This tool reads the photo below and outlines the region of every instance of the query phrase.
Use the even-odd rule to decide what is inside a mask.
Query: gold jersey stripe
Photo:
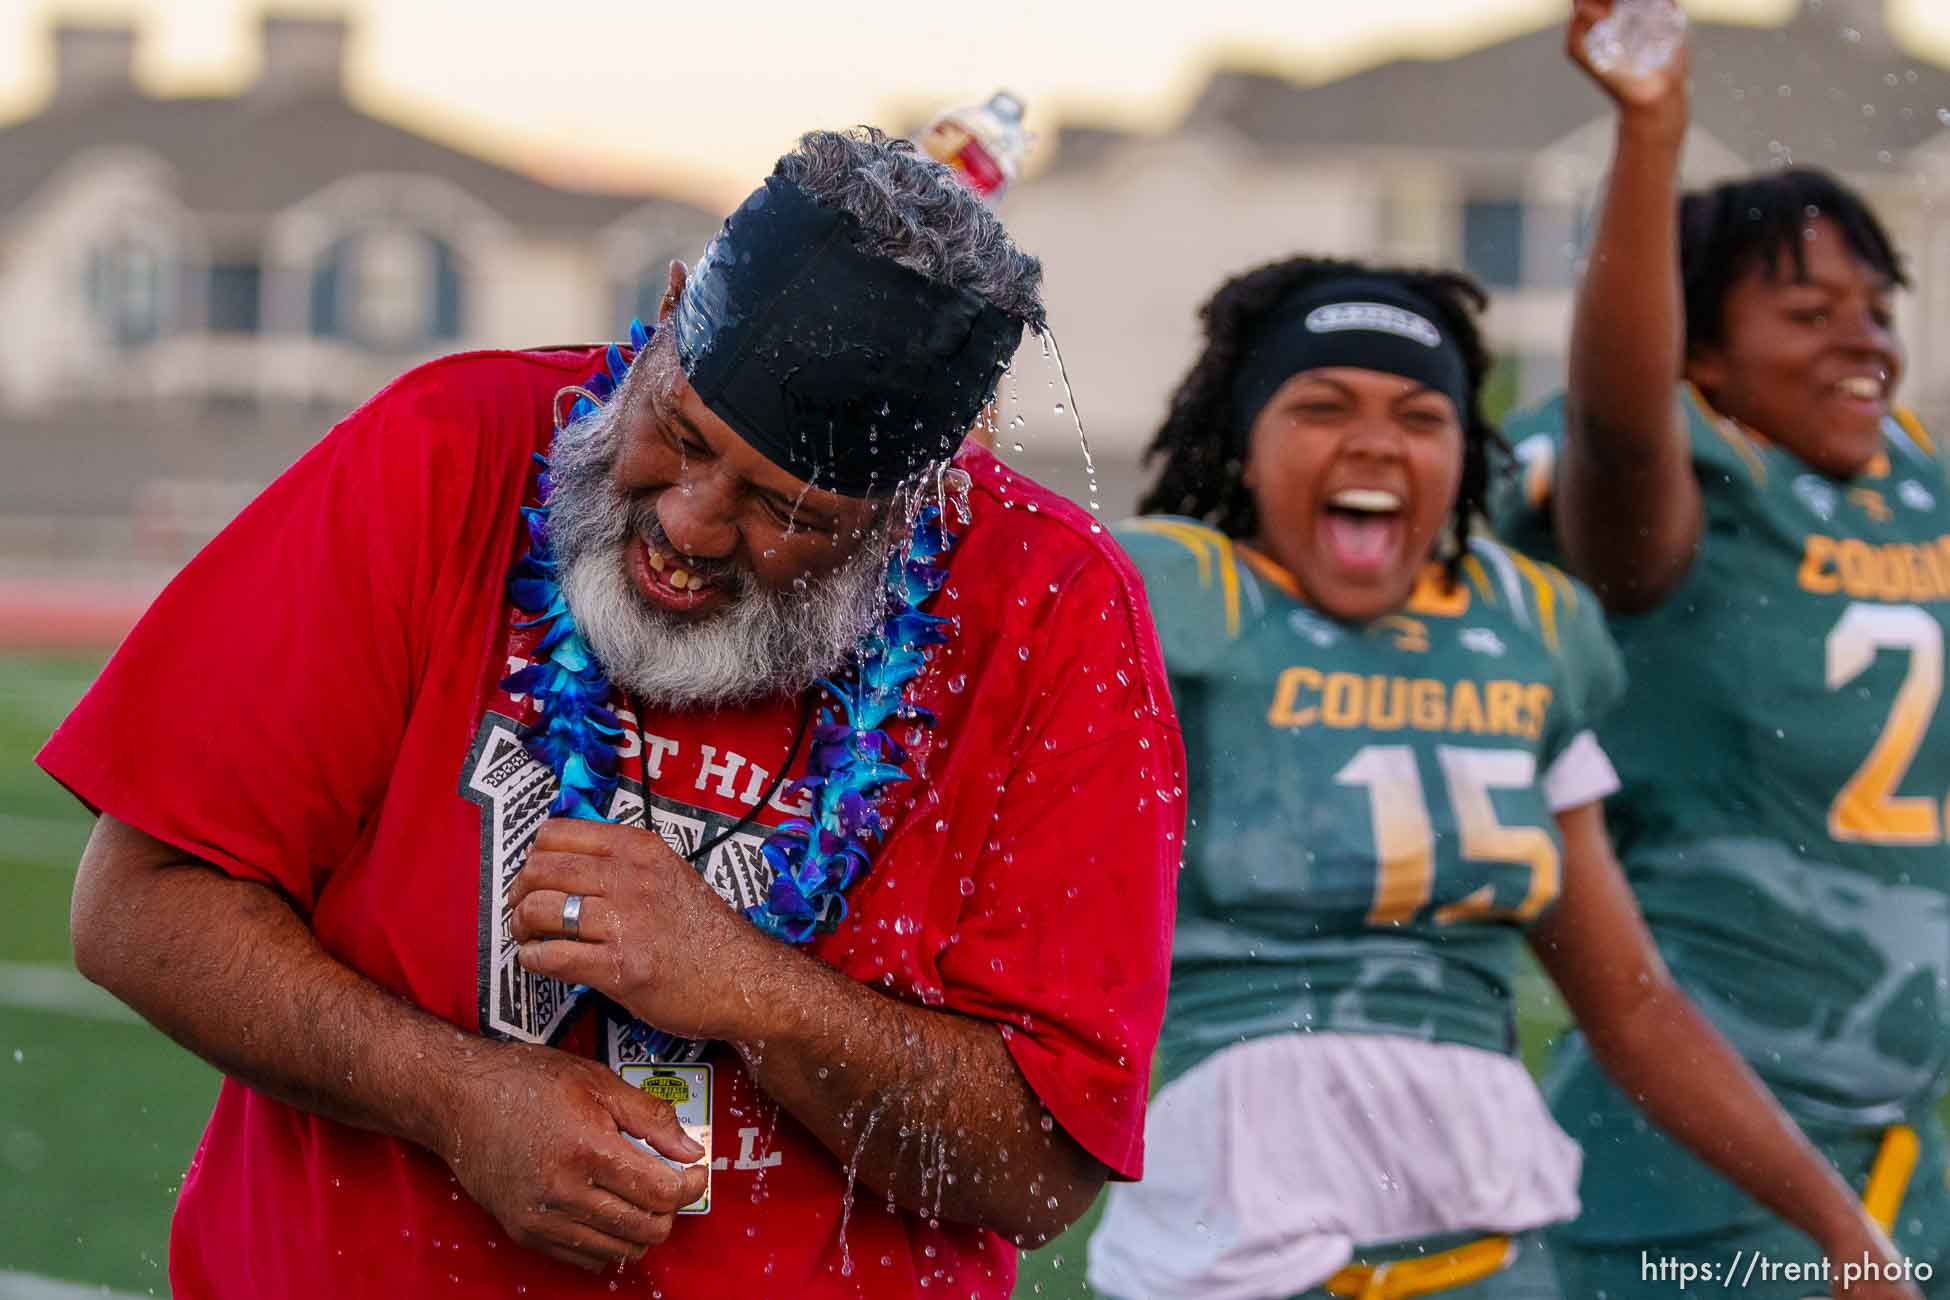
[[[1914,442],[1928,455],[1936,455],[1936,450],[1933,438],[1927,431],[1917,414],[1911,409],[1904,407],[1893,408],[1893,414],[1898,423]]]
[[[1498,602],[1491,579],[1479,558],[1474,553],[1464,557],[1462,567],[1465,574],[1476,588],[1481,596],[1493,606]]]
[[[1689,383],[1685,387],[1718,435],[1735,451],[1757,481],[1763,484],[1767,482],[1767,472],[1765,463],[1756,447],[1753,435],[1736,421],[1716,411],[1696,386]]]
[[[1240,633],[1240,590],[1235,547],[1231,539],[1218,531],[1198,525],[1163,519],[1141,519],[1133,522],[1135,527],[1175,541],[1193,553],[1199,563],[1201,585],[1210,588],[1214,566],[1218,571],[1229,639],[1237,639]]]
[[[1536,592],[1540,628],[1547,646],[1553,651],[1560,649],[1556,621],[1556,590],[1550,579],[1536,563],[1521,553],[1506,548],[1506,553]]]

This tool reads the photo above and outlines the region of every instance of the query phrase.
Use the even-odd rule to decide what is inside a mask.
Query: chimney
[[[252,95],[274,98],[313,98],[341,95],[348,27],[344,18],[288,15],[265,15],[262,26],[263,67]]]
[[[56,81],[53,103],[58,108],[136,94],[133,75],[136,32],[130,25],[90,25],[62,22],[53,27]]]

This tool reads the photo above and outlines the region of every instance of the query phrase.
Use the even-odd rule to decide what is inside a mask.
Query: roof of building
[[[288,89],[266,84],[237,96],[158,98],[142,93],[128,77],[94,70],[98,84],[84,94],[64,94],[61,86],[42,113],[0,130],[0,217],[27,201],[67,163],[94,148],[131,148],[153,154],[172,170],[181,200],[194,211],[244,217],[275,214],[349,175],[378,172],[419,174],[451,182],[514,224],[537,229],[594,230],[642,207],[667,206],[673,219],[716,220],[697,206],[649,193],[600,193],[563,188],[457,149],[365,112],[347,100],[334,73]],[[57,27],[56,40],[79,34],[134,44],[127,28],[80,33]],[[343,39],[343,23],[312,20],[308,25]],[[292,20],[273,20],[266,25],[294,25]]]
[[[1693,113],[1699,126],[1755,166],[1783,157],[1860,173],[1899,167],[1905,154],[1947,129],[1939,110],[1950,103],[1950,69],[1903,51],[1884,20],[1881,0],[1808,0],[1788,22],[1771,28],[1696,21],[1692,31]],[[1454,57],[1397,59],[1329,82],[1307,85],[1257,71],[1223,70],[1213,76],[1184,122],[1190,128],[1225,126],[1272,155],[1371,148],[1532,155],[1607,111],[1598,93],[1564,56],[1562,26],[1555,24]]]

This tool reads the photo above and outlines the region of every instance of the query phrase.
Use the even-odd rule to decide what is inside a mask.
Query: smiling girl
[[[1552,1120],[1516,1053],[1513,983],[1526,940],[1587,1030],[1603,1064],[1659,1124],[1844,1258],[1884,1249],[1851,1195],[1666,975],[1612,857],[1599,805],[1617,781],[1590,728],[1622,689],[1619,661],[1592,596],[1565,576],[1472,533],[1498,437],[1479,410],[1487,359],[1475,323],[1482,295],[1463,277],[1294,258],[1228,281],[1204,309],[1205,344],[1152,447],[1162,474],[1137,518],[1117,531],[1145,578],[1187,744],[1190,819],[1145,1181],[1114,1187],[1090,1256],[1091,1283],[1114,1298],[1414,1295],[1552,1299],[1562,1294],[1539,1229],[1576,1215],[1580,1150]]]
[[[1612,9],[1606,0],[1574,4],[1569,52],[1615,107],[1614,158],[1574,319],[1568,394],[1512,424],[1526,488],[1497,510],[1505,536],[1563,557],[1601,596],[1633,673],[1631,693],[1601,734],[1625,782],[1610,819],[1636,898],[1674,975],[1848,1182],[1868,1195],[1932,1295],[1950,1295],[1950,1208],[1939,1102],[1950,1067],[1950,844],[1943,804],[1950,787],[1950,725],[1940,704],[1950,605],[1950,489],[1924,428],[1893,401],[1905,364],[1893,307],[1906,278],[1892,242],[1861,198],[1819,170],[1779,169],[1681,197],[1677,174],[1689,120],[1685,58],[1643,77],[1592,69],[1581,38]],[[1636,1119],[1582,1042],[1573,1039],[1553,1064],[1552,1109],[1587,1145],[1583,1216],[1556,1239],[1582,1294],[1661,1295],[1637,1277],[1641,1250],[1677,1242],[1684,1258],[1808,1257],[1811,1244]],[[1779,1280],[1751,1295],[1796,1300],[1806,1291]]]

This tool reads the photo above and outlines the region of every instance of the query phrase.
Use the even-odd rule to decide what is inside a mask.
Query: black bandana
[[[1304,371],[1329,367],[1351,367],[1400,375],[1450,397],[1461,420],[1470,418],[1468,368],[1457,343],[1442,332],[1438,309],[1423,296],[1385,279],[1352,277],[1323,285],[1313,285],[1274,307],[1259,327],[1235,375],[1232,391],[1232,432],[1242,447],[1261,410],[1288,378]]]
[[[1020,342],[1022,323],[969,290],[952,288],[858,247],[861,226],[853,215],[823,206],[798,186],[774,174],[732,214],[706,251],[673,314],[678,355],[691,385],[705,405],[776,465],[816,486],[851,496],[885,496],[916,470],[952,455],[972,422],[993,396],[1002,370]]]

